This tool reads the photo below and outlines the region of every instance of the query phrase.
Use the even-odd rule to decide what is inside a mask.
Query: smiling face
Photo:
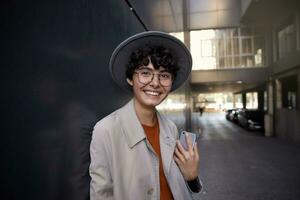
[[[133,80],[127,79],[127,81],[133,88],[133,90],[134,96],[136,100],[135,102],[141,106],[141,107],[153,109],[163,101],[168,95],[171,90],[172,84],[168,86],[162,86],[159,79],[158,73],[165,72],[165,69],[162,67],[156,70],[151,62],[146,66],[144,66],[141,68],[150,70],[155,74],[152,80],[148,83],[147,84],[141,83],[138,77],[139,75],[136,73],[133,74],[132,79]]]

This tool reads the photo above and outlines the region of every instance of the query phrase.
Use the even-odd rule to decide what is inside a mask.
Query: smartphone
[[[182,131],[180,135],[180,136],[179,140],[181,144],[185,149],[186,150],[188,150],[187,139],[186,141],[187,137],[186,139],[186,134],[189,134],[190,139],[191,137],[192,143],[192,147],[194,147],[196,140],[196,134],[194,133],[189,132],[185,131]]]

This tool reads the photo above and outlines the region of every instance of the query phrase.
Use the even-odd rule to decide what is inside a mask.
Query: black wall
[[[41,199],[45,200],[64,199],[88,199],[89,187],[88,165],[89,159],[89,154],[88,150],[92,128],[97,121],[125,103],[131,95],[122,91],[111,80],[108,69],[109,58],[116,45],[129,36],[144,29],[129,9],[125,1],[121,0],[108,0],[104,1],[94,0],[65,0],[23,1],[13,0],[1,2],[1,117],[2,130],[1,147],[3,158],[1,166],[1,172],[2,190],[1,199]]]

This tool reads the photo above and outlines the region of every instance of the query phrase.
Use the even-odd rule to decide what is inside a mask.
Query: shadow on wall
[[[11,121],[6,124],[7,136],[7,143],[4,148],[8,154],[6,155],[10,162],[4,164],[9,173],[4,175],[5,187],[4,199],[69,199],[89,199],[89,180],[88,169],[90,160],[89,155],[89,148],[93,126],[97,120],[96,115],[82,99],[77,90],[76,84],[58,67],[50,66],[42,70],[38,77],[30,77],[35,80],[29,80],[25,75],[23,79],[29,83],[15,85],[10,95],[13,105],[4,109],[4,113],[9,113]]]
[[[1,110],[3,126],[3,134],[1,147],[4,151],[4,161],[1,167],[4,193],[0,198],[10,200],[17,199],[70,200],[82,200],[89,199],[89,177],[88,173],[89,161],[89,148],[93,126],[100,119],[125,103],[129,98],[130,94],[124,93],[114,84],[109,75],[108,64],[110,55],[118,43],[130,35],[144,30],[129,10],[125,1],[114,0],[106,1],[73,1],[69,0],[57,1],[42,1],[26,2],[18,0],[3,2],[0,7],[4,30],[1,34],[5,48],[1,61],[1,83],[3,95],[1,99]]]
[[[87,199],[89,192],[89,182],[88,169],[90,160],[89,155],[89,146],[93,127],[96,121],[96,115],[74,95],[71,85],[52,77],[45,77],[34,84],[36,93],[35,106],[36,116],[44,116],[41,118],[34,118],[35,128],[35,137],[32,149],[32,155],[35,162],[37,182],[38,196],[42,195],[44,199]]]

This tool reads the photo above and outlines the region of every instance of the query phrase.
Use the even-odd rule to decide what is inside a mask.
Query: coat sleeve
[[[109,148],[108,137],[107,131],[100,127],[96,125],[93,132],[93,135],[90,147],[90,151],[91,161],[89,172],[91,177],[90,190],[90,200],[94,200],[107,199],[107,200],[114,199],[113,194],[113,182],[110,170],[110,162],[109,157],[110,159],[109,152],[110,152]]]

